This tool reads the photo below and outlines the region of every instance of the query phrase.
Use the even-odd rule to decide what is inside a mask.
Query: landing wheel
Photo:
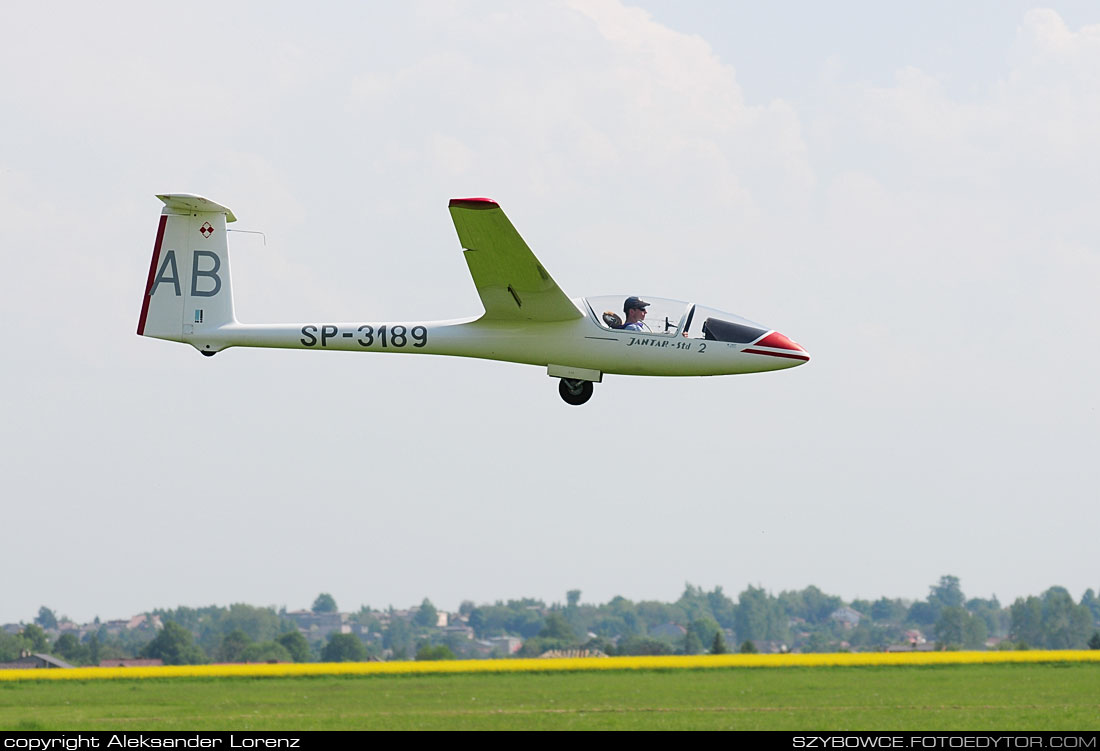
[[[578,406],[587,402],[591,397],[593,393],[593,385],[591,381],[562,378],[559,384],[559,393],[562,399],[567,403],[571,405]]]

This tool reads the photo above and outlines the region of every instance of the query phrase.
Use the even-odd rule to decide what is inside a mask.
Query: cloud
[[[526,556],[507,582],[519,596],[530,581],[558,587],[561,564],[586,591],[615,586],[653,597],[652,581],[681,581],[693,571],[748,571],[775,556],[763,533],[729,548],[728,528],[768,529],[777,507],[796,509],[783,522],[793,586],[804,586],[812,561],[794,554],[880,510],[882,499],[929,511],[914,522],[930,536],[943,515],[987,513],[959,503],[960,489],[990,488],[1021,508],[1092,443],[1078,405],[1094,401],[1094,334],[1100,165],[1097,27],[1069,28],[1053,10],[1027,13],[1002,77],[960,94],[918,65],[834,73],[806,98],[747,98],[737,74],[757,62],[721,45],[721,29],[685,34],[622,2],[433,2],[332,5],[310,13],[278,4],[163,6],[134,3],[108,23],[98,9],[80,10],[60,27],[41,6],[17,6],[0,64],[36,72],[3,79],[5,149],[0,155],[0,228],[9,283],[2,303],[16,364],[5,369],[6,493],[27,498],[22,522],[53,502],[75,512],[53,522],[75,544],[59,548],[59,565],[72,565],[88,530],[141,537],[148,555],[191,561],[195,540],[277,566],[248,509],[277,509],[261,521],[270,534],[287,534],[287,518],[304,517],[300,556],[320,558],[355,601],[363,569],[389,572],[370,601],[500,596],[492,556],[469,550],[468,540]],[[609,379],[589,409],[563,413],[543,372],[482,362],[233,351],[207,361],[182,348],[133,336],[162,191],[206,192],[268,238],[234,237],[233,273],[242,320],[335,320],[472,315],[479,309],[445,206],[451,196],[497,197],[553,276],[573,295],[624,292],[696,299],[780,327],[815,353],[809,368],[759,379]],[[638,540],[667,539],[667,518],[655,510],[627,542],[582,547],[583,564],[561,559],[560,541],[583,516],[594,530],[614,527],[632,497],[646,497],[656,510],[674,496],[715,524],[667,542],[685,573],[638,559]],[[320,590],[296,571],[248,580],[240,593],[182,571],[154,588],[209,600],[281,598],[287,589]],[[650,437],[644,469],[584,460],[553,473],[578,435],[597,445],[633,429]],[[25,618],[44,601],[91,613],[75,589],[45,593],[41,576],[8,599],[9,619]],[[137,573],[124,592],[103,593],[95,609],[149,608]],[[581,582],[611,559],[634,561],[623,582]],[[565,504],[552,536],[516,536]],[[442,594],[424,589],[464,556],[470,560]],[[336,546],[323,516],[308,511],[319,498],[341,519]],[[96,571],[105,582],[130,553],[122,547]],[[923,551],[902,545],[887,552],[919,569]],[[407,557],[413,533],[433,539],[420,561]],[[688,467],[663,471],[685,438]],[[172,525],[151,543],[140,524]],[[876,531],[858,555],[884,553]],[[792,58],[812,80],[819,61]],[[863,561],[839,557],[837,571],[856,571]],[[778,34],[790,19],[769,16]]]

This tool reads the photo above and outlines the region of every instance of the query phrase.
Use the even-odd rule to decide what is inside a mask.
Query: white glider
[[[604,375],[697,376],[753,373],[791,368],[809,361],[806,350],[781,333],[735,315],[686,302],[624,295],[570,299],[565,295],[519,235],[496,202],[483,198],[453,199],[448,206],[485,313],[479,317],[445,321],[333,322],[282,324],[243,324],[236,321],[225,226],[237,219],[229,209],[195,194],[158,195],[163,204],[137,331],[141,335],[189,344],[208,356],[233,346],[452,355],[523,363],[547,368],[548,376],[560,378],[559,393],[568,404],[584,404]]]

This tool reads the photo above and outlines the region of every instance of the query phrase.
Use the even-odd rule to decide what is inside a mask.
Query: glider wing
[[[537,259],[496,202],[485,198],[451,199],[449,207],[473,280],[486,311],[483,319],[509,321],[530,321],[549,322],[582,318],[582,313],[563,292]]]

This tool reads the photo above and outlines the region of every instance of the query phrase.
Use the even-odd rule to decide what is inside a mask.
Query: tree
[[[424,598],[414,618],[414,624],[424,627],[435,627],[438,622],[438,611],[428,598]]]
[[[1040,600],[1032,595],[1025,599],[1020,597],[1010,606],[1011,624],[1010,636],[1015,641],[1033,646],[1041,645],[1043,640],[1042,629],[1042,604]]]
[[[44,629],[56,629],[58,625],[57,619],[53,611],[45,606],[41,606],[37,616],[34,621],[38,625]]]
[[[1091,614],[1087,606],[1075,604],[1067,591],[1061,587],[1051,587],[1039,597],[1018,598],[1010,608],[1012,624],[1011,635],[1013,639],[1030,645],[1051,649],[1079,649],[1084,647],[1093,628]]]
[[[468,624],[474,631],[475,635],[479,638],[483,638],[490,635],[487,631],[487,617],[485,612],[480,608],[475,608],[468,613]]]
[[[962,607],[966,601],[961,589],[959,580],[956,576],[945,575],[940,578],[939,583],[930,587],[930,593],[927,600],[937,612],[946,607]]]
[[[812,585],[799,592],[782,592],[778,598],[778,602],[788,616],[801,618],[812,624],[819,624],[827,622],[831,614],[843,605],[841,597],[825,595],[818,587]]]
[[[566,594],[567,600],[567,607],[574,608],[578,606],[581,595],[581,590],[578,589],[568,590]]]
[[[877,622],[900,623],[905,619],[907,610],[903,604],[898,600],[893,600],[883,597],[872,604],[870,613],[872,620]]]
[[[723,593],[721,586],[716,586],[714,590],[706,595],[710,610],[713,617],[722,628],[734,628],[736,606],[732,600]]]
[[[95,666],[99,665],[101,658],[101,652],[100,641],[97,634],[92,634],[87,640],[88,660],[88,664]]]
[[[979,649],[983,646],[988,633],[985,621],[960,607],[951,606],[943,608],[935,626],[935,634],[937,642],[943,646],[964,647],[968,649]]]
[[[970,650],[976,650],[984,648],[989,632],[986,622],[981,618],[973,614],[969,614],[966,622],[963,641],[962,643],[964,648]]]
[[[48,639],[43,629],[35,624],[28,624],[21,630],[20,635],[27,644],[27,648],[36,653],[46,652],[49,647]]]
[[[445,645],[441,645],[433,646],[426,644],[418,648],[415,658],[418,661],[454,660],[456,657],[452,650]]]
[[[685,582],[685,589],[679,600],[675,603],[683,612],[683,618],[672,617],[666,620],[673,622],[691,621],[710,615],[710,604],[704,591],[701,587],[697,587]]]
[[[967,611],[984,621],[988,632],[999,636],[1006,635],[1008,628],[1008,615],[1006,610],[1002,608],[995,595],[989,599],[973,598],[967,601],[966,606]]]
[[[322,653],[322,661],[327,662],[353,662],[362,661],[367,658],[367,652],[359,638],[352,634],[332,633]]]
[[[577,638],[572,628],[562,615],[553,611],[547,617],[543,628],[538,632],[537,636],[541,638],[559,640],[570,645],[576,644]]]
[[[738,638],[744,640],[771,640],[786,641],[788,634],[786,625],[787,621],[786,615],[776,599],[768,595],[763,589],[751,586],[739,595],[739,601],[735,617],[735,628]]]
[[[332,613],[337,612],[337,604],[331,594],[327,593],[321,593],[315,600],[311,608],[313,613]]]
[[[758,653],[758,649],[753,642],[749,640],[745,640],[741,645],[738,651],[743,654],[754,654]]]
[[[311,656],[308,643],[304,636],[298,631],[292,631],[281,635],[274,640],[287,650],[291,659],[295,662],[306,662],[310,661]]]
[[[724,639],[723,631],[719,630],[715,634],[710,650],[711,654],[725,654],[728,652],[728,648]]]
[[[217,656],[220,661],[232,663],[242,661],[242,656],[244,652],[253,642],[251,638],[241,629],[234,629],[223,637],[217,652]]]
[[[635,636],[631,636],[622,640],[619,645],[618,652],[619,655],[663,655],[672,654],[672,647],[666,643],[659,640],[646,637]]]
[[[962,644],[967,614],[961,607],[946,607],[941,610],[939,618],[935,625],[935,636],[937,643],[942,646],[953,645],[958,646]]]
[[[411,650],[413,639],[413,629],[406,620],[396,617],[391,619],[389,626],[383,634],[383,647],[391,649],[396,659],[406,659]]]
[[[709,617],[703,617],[692,622],[688,627],[689,631],[693,631],[699,640],[700,644],[700,651],[702,651],[702,647],[712,642],[715,634],[721,630],[719,624],[713,619]]]
[[[1086,645],[1093,624],[1091,614],[1087,606],[1075,604],[1068,591],[1061,587],[1052,587],[1042,594],[1042,614],[1043,646],[1049,649],[1080,649]]]
[[[905,618],[906,620],[921,626],[930,626],[934,624],[938,616],[938,612],[934,606],[927,602],[923,601],[919,601],[914,603],[909,609]]]
[[[563,616],[558,612],[551,612],[547,617],[543,626],[535,637],[530,638],[525,641],[518,654],[525,657],[532,657],[540,655],[549,650],[565,650],[575,648],[578,642],[575,632]]]
[[[693,624],[690,623],[684,638],[683,653],[687,655],[691,655],[700,654],[703,650],[703,643],[697,634]]]
[[[271,641],[285,629],[287,623],[270,607],[257,607],[239,603],[234,603],[226,610],[219,612],[214,620],[216,630],[222,634],[226,634],[234,630],[241,630],[253,641]]]
[[[1094,623],[1100,623],[1100,597],[1097,597],[1093,590],[1089,587],[1084,594],[1080,604],[1089,609]]]
[[[865,616],[869,616],[872,608],[872,604],[870,601],[862,599],[855,599],[850,603],[850,607]]]
[[[828,652],[831,646],[831,641],[828,635],[821,631],[814,631],[802,646],[803,652],[810,653]]]
[[[72,633],[65,633],[60,636],[55,643],[52,651],[70,663],[79,664],[86,664],[89,660],[89,652],[86,646],[81,645],[78,639]]]
[[[1100,650],[1100,631],[1095,631],[1088,642],[1088,646],[1090,650]]]
[[[207,661],[201,649],[193,643],[192,633],[173,621],[167,621],[156,637],[143,648],[140,653],[142,657],[162,660],[166,665],[202,664]]]
[[[264,642],[255,642],[248,645],[240,652],[239,657],[240,662],[252,663],[291,662],[293,657],[284,646],[275,641],[266,641]]]
[[[20,657],[22,652],[26,647],[25,643],[20,636],[10,634],[0,629],[0,662],[14,661]]]

